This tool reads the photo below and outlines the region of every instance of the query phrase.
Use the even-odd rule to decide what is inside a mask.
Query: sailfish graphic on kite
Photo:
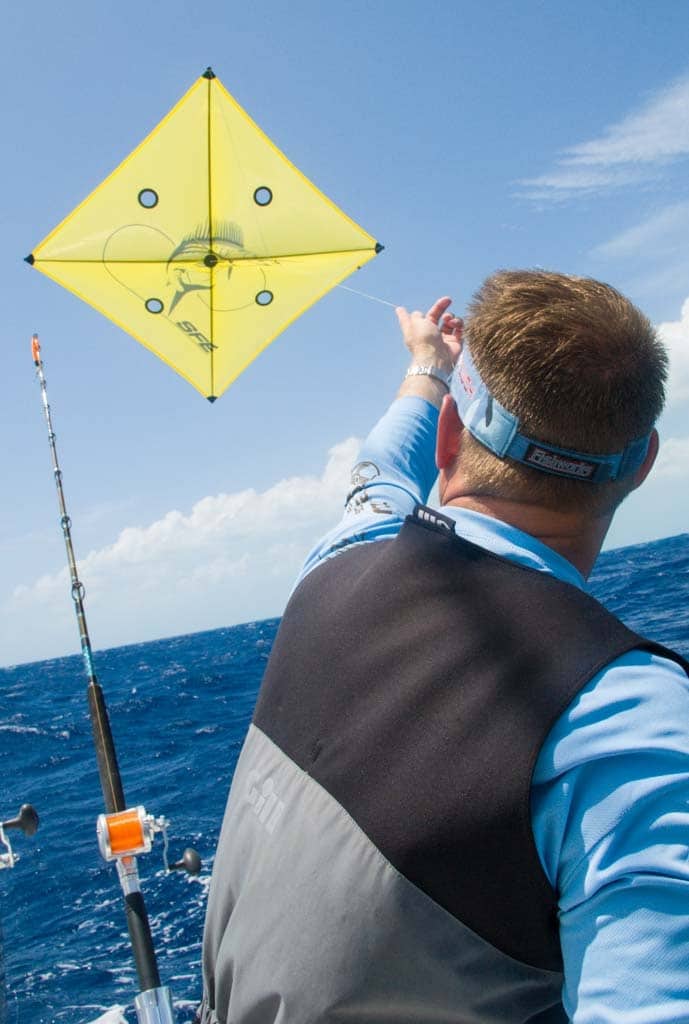
[[[89,303],[165,361],[213,402],[273,339],[323,295],[372,258],[383,248],[313,185],[270,140],[235,101],[209,68],[143,142],[26,257],[29,263]]]

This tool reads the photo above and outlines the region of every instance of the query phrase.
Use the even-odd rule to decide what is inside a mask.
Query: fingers
[[[446,311],[453,301],[448,297],[443,297],[435,302],[425,315],[417,309],[411,313],[404,307],[396,307],[395,311],[401,327],[409,326],[411,321],[427,319],[444,331],[452,332],[462,325],[462,319]]]
[[[456,333],[458,330],[461,334],[463,327],[463,320],[453,314],[445,313],[442,317],[439,325],[443,333]]]
[[[395,311],[404,337],[408,340],[413,337],[430,334],[437,334],[439,327],[439,321],[426,314],[418,310],[414,310],[411,314],[405,307],[397,307]]]
[[[438,324],[441,318],[449,308],[452,302],[451,298],[447,296],[437,299],[426,315],[430,319],[435,323]]]
[[[411,317],[416,318],[423,318],[424,316],[437,325],[442,321],[449,320],[457,321],[459,318],[447,312],[452,302],[451,298],[446,296],[437,300],[430,308],[426,314],[416,310],[410,314],[405,307],[396,307],[396,313],[400,322],[407,322]]]
[[[406,347],[418,362],[449,363],[450,367],[454,365],[461,349],[462,339],[463,321],[448,310],[452,302],[451,297],[445,296],[435,301],[426,314],[418,310],[410,312],[404,307],[397,307],[396,312]]]

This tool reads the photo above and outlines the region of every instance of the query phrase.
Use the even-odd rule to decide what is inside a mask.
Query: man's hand
[[[450,373],[459,356],[464,321],[448,312],[452,300],[448,296],[437,300],[425,315],[418,311],[410,313],[402,306],[396,309],[405,344],[412,357],[412,365],[435,367],[445,373]],[[441,382],[432,377],[420,375],[404,379],[397,396],[414,395],[423,398],[439,408],[446,391]]]

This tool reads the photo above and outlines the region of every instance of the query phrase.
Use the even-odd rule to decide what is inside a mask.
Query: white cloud
[[[689,76],[685,75],[647,101],[642,107],[606,129],[600,136],[565,149],[552,172],[533,178],[522,180],[519,184],[524,187],[526,196],[536,199],[564,199],[572,196],[604,191],[646,181],[656,176],[659,167],[689,155]]]
[[[668,406],[672,406],[689,399],[689,297],[683,304],[679,321],[665,322],[658,325],[658,333],[667,347],[670,359],[670,367],[668,393]]]
[[[659,266],[652,268],[644,267],[638,270],[635,275],[629,278],[625,290],[628,294],[655,297],[655,301],[666,305],[669,297],[674,296],[680,297],[685,293],[689,279],[689,251],[684,258],[673,260],[659,261]]]
[[[607,166],[631,163],[654,163],[689,155],[689,76],[683,76],[651,99],[637,112],[631,114],[606,130],[600,138],[575,145],[566,151],[567,158],[572,164],[600,165]]]
[[[689,480],[689,437],[683,438],[670,438],[662,442],[656,463],[653,469],[653,477],[668,480]]]
[[[687,251],[687,239],[689,235],[689,200],[668,205],[638,224],[593,249],[591,255],[608,259],[620,259],[637,258],[651,252],[654,257],[663,256],[685,256]]]
[[[589,255],[592,259],[606,265],[604,276],[623,277],[626,292],[637,297],[643,307],[651,303],[666,309],[681,301],[686,294],[689,281],[689,200],[684,200],[656,208],[652,214],[603,243],[590,250]]]
[[[616,514],[605,544],[605,548],[614,548],[675,535],[686,532],[689,519],[689,489],[686,484],[689,477],[689,436],[673,436],[666,439],[661,436],[661,444],[658,458],[647,481],[624,502]]]
[[[351,438],[331,448],[322,476],[288,477],[262,492],[251,490],[205,497],[195,504],[187,515],[175,509],[149,525],[124,528],[112,543],[90,553],[79,563],[79,574],[87,589],[86,605],[94,646],[105,647],[163,635],[173,635],[279,614],[306,554],[319,536],[336,523],[342,511],[350,473],[360,442]],[[31,584],[17,586],[3,607],[2,644],[4,661],[46,657],[76,649],[76,632],[69,597],[69,577],[66,569],[43,576]],[[32,635],[31,622],[36,614],[45,625],[40,639]],[[17,650],[20,637],[32,647],[24,652]]]
[[[555,201],[568,199],[575,195],[580,196],[595,194],[615,188],[619,188],[647,181],[650,176],[648,172],[632,168],[603,170],[593,167],[583,166],[579,167],[569,166],[562,160],[558,168],[548,173],[533,178],[521,180],[518,184],[524,187],[521,194],[533,200],[545,199]]]

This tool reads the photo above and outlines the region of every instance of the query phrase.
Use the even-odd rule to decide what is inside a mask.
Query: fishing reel
[[[18,829],[28,836],[33,836],[37,830],[39,823],[39,817],[34,807],[30,804],[23,804],[16,817],[0,823],[0,851],[4,846],[4,852],[0,852],[0,869],[13,868],[20,857],[13,852],[10,841],[4,830]]]
[[[142,804],[126,810],[98,816],[96,828],[100,853],[106,861],[116,861],[120,864],[126,864],[127,860],[150,852],[156,834],[163,834],[163,860],[166,872],[182,870],[191,875],[198,875],[201,869],[201,860],[197,852],[191,847],[186,848],[181,859],[171,864],[168,859],[168,841],[167,830],[170,823],[162,816],[157,817],[147,813]]]

